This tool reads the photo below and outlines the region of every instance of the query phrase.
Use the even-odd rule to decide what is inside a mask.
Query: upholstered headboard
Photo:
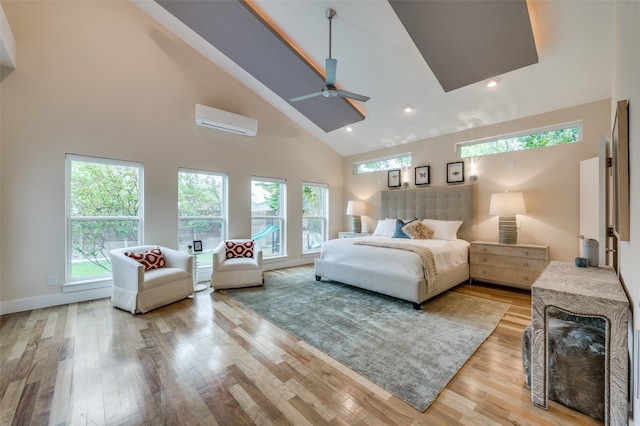
[[[439,186],[409,189],[385,190],[381,192],[381,218],[417,219],[459,220],[463,222],[458,232],[458,237],[468,241],[476,239],[476,195],[475,184]]]

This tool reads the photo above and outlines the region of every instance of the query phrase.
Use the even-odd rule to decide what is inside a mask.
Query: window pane
[[[328,220],[327,213],[328,188],[323,185],[317,185],[307,184],[303,186],[303,203],[302,244],[303,252],[307,251],[316,251],[320,250],[322,243],[327,240],[327,224]]]
[[[581,127],[581,123],[564,126],[555,127],[535,132],[516,135],[509,137],[504,137],[478,142],[468,142],[460,146],[460,158],[476,157],[506,152],[517,151],[576,142],[580,141]]]
[[[225,238],[226,192],[226,176],[218,174],[188,170],[180,170],[178,176],[178,246],[179,250],[185,250],[197,240],[202,241],[203,250],[211,250],[218,246]],[[211,263],[207,256],[200,256],[199,265],[206,265]]]
[[[412,157],[410,153],[408,153],[377,159],[356,163],[353,166],[353,174],[359,174],[380,171],[382,171],[406,167],[410,167],[412,163]]]
[[[282,181],[256,178],[252,180],[251,195],[252,220],[251,227],[251,238],[258,242],[263,247],[263,256],[266,258],[285,254],[283,245],[284,237],[284,222],[285,218],[284,197],[285,183]]]
[[[67,233],[68,237],[67,258],[67,281],[86,280],[108,276],[111,271],[109,253],[112,249],[130,246],[139,245],[142,238],[140,230],[142,219],[140,215],[142,166],[135,164],[127,165],[120,161],[67,155],[68,176]]]

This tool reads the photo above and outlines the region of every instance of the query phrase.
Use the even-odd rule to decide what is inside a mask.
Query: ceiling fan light
[[[409,106],[407,106],[404,108],[404,112],[408,113],[413,112],[413,107]]]

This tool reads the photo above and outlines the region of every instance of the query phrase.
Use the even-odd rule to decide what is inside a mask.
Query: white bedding
[[[354,238],[345,238],[330,240],[323,244],[320,258],[326,261],[361,267],[366,264],[372,270],[410,276],[420,276],[424,273],[422,259],[415,253],[402,250],[361,245],[354,246],[355,242],[364,240],[380,242],[397,243],[419,245],[429,248],[433,254],[437,273],[443,272],[461,265],[468,263],[468,252],[469,242],[460,239],[453,241],[431,239],[427,240],[420,240],[404,239],[375,236]]]

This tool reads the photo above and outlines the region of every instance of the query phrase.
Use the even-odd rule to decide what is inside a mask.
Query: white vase
[[[583,257],[587,258],[588,266],[593,267],[597,267],[599,264],[599,244],[597,240],[593,239],[585,239],[583,242]]]

